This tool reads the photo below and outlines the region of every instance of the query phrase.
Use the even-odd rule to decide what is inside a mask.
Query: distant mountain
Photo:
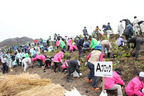
[[[18,38],[20,37],[15,37],[17,38],[12,38],[4,40],[5,41],[0,42],[0,48],[4,48],[14,45],[24,44],[28,42],[33,42],[35,41],[31,38],[25,37]]]

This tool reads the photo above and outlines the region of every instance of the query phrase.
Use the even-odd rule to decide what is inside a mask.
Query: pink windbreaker
[[[113,77],[106,77],[105,80],[105,89],[108,89],[112,87],[117,83],[123,85],[124,85],[124,82],[121,78],[119,74],[115,71],[113,73]]]
[[[65,61],[62,66],[62,69],[65,69],[66,68],[65,63],[67,61],[69,61],[69,59],[65,60]]]
[[[38,54],[37,59],[39,59],[43,61],[44,64],[45,62],[45,56],[43,55],[39,55]]]
[[[73,39],[69,39],[67,42],[67,46],[71,46],[72,40]]]
[[[144,96],[144,95],[140,90],[144,87],[144,83],[140,80],[138,76],[137,76],[131,80],[125,88],[125,92],[126,92],[128,96],[137,96],[135,95],[140,96]]]
[[[38,54],[36,54],[36,55],[33,59],[32,57],[32,61],[36,61],[37,59]]]
[[[32,61],[36,61],[38,59],[42,60],[44,64],[45,62],[45,56],[43,55],[39,55],[37,54],[33,59],[32,57]]]
[[[61,60],[63,56],[63,52],[61,51],[55,55],[53,59],[54,62],[61,62]]]
[[[56,46],[60,46],[59,41],[58,39],[56,42]]]
[[[72,49],[77,49],[75,45],[73,44],[72,46],[71,44],[69,50],[72,51],[74,50]]]

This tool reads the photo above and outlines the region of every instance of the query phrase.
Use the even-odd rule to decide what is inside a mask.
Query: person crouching
[[[67,82],[72,82],[72,80],[70,80],[70,77],[71,73],[72,73],[76,70],[79,75],[82,76],[82,72],[81,74],[79,69],[80,63],[80,61],[78,60],[70,60],[65,63],[67,70],[67,74],[68,72],[67,77]]]

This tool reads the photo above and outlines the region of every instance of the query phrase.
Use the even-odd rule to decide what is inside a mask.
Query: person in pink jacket
[[[60,45],[59,40],[57,40],[56,42],[57,50]]]
[[[67,58],[63,64],[62,67],[62,72],[66,71],[65,72],[67,71],[66,68],[65,62],[70,60],[71,57],[70,56],[68,57]]]
[[[70,38],[67,42],[67,48],[68,46],[67,51],[69,51],[69,49],[72,44],[72,38]]]
[[[43,66],[42,62],[45,63],[45,56],[43,55],[39,55],[37,54],[36,56],[32,58],[32,61],[36,61],[37,60],[40,64],[40,66]]]
[[[122,92],[121,85],[124,85],[124,81],[121,79],[120,75],[122,75],[121,70],[117,68],[116,68],[114,72],[113,73],[113,77],[106,77],[105,80],[105,89],[110,90],[117,90],[117,94],[119,94],[116,96],[123,96]]]
[[[53,59],[54,65],[54,73],[56,73],[56,69],[58,66],[58,70],[60,74],[60,62],[62,62],[62,58],[63,56],[64,50],[63,50],[61,51],[55,55]]]
[[[74,43],[70,46],[69,50],[71,51],[75,51],[77,49],[75,45],[75,43]]]
[[[143,90],[144,86],[144,82],[143,84],[144,76],[144,72],[139,72],[137,75],[139,76],[134,77],[128,84],[125,88],[125,91],[128,96],[144,96],[144,88]]]

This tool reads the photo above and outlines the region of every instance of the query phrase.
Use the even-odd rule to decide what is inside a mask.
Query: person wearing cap
[[[125,88],[125,91],[128,96],[144,96],[144,82],[143,84],[144,76],[144,72],[139,72],[136,77],[133,78],[128,84]]]
[[[124,32],[124,28],[121,20],[118,25],[118,30],[119,36],[122,36],[123,30]]]
[[[137,16],[134,16],[133,27],[135,34],[136,35],[140,36],[139,35],[139,30],[137,30],[141,27],[137,24],[139,21],[137,18]]]
[[[82,76],[82,72],[81,74],[79,69],[80,65],[80,61],[78,60],[68,60],[70,61],[66,61],[65,65],[66,65],[68,75],[67,73],[67,82],[72,82],[72,80],[70,80],[70,76],[72,72],[73,73],[76,69],[76,71],[80,76]]]
[[[22,57],[22,62],[24,65],[24,70],[25,72],[28,67],[28,64],[31,64],[32,69],[33,67],[33,63],[31,63],[31,59],[29,58]]]
[[[88,38],[86,37],[82,38],[77,41],[77,47],[79,51],[79,61],[81,57],[81,52],[83,45],[84,41]]]
[[[122,47],[124,42],[126,45],[126,42],[121,35],[116,41],[116,45],[120,47],[121,45]]]
[[[138,60],[140,48],[141,44],[144,43],[144,39],[143,39],[139,37],[135,37],[128,39],[127,43],[134,43],[134,47],[133,48],[132,46],[133,50],[132,49],[130,53],[134,51],[135,47],[136,49],[136,53],[135,51],[136,59],[134,60]]]
[[[106,47],[108,51],[107,57],[108,56],[109,59],[110,57],[110,55],[112,47],[109,41],[107,40],[102,40],[100,43],[101,47],[102,45],[102,50],[101,50],[104,56],[104,51]]]
[[[98,43],[96,39],[91,37],[90,35],[89,38],[89,39],[91,42],[90,46],[91,50],[95,49],[95,46],[99,44]]]
[[[61,72],[60,69],[60,63],[63,63],[62,59],[63,57],[63,53],[66,51],[62,50],[60,52],[55,55],[53,59],[54,65],[54,73],[56,73],[56,68],[58,67],[59,74]]]
[[[110,34],[112,33],[112,29],[110,25],[110,22],[108,22],[108,23],[105,30],[107,34],[107,38],[109,38]]]
[[[88,34],[86,27],[86,25],[83,30],[83,34],[85,38]]]
[[[66,46],[63,40],[62,39],[61,37],[59,43],[61,48],[62,48],[65,52]]]
[[[103,53],[101,52],[102,46],[100,45],[96,45],[95,49],[88,55],[86,60],[86,64],[90,70],[88,77],[87,82],[90,82],[92,78],[92,90],[96,90],[99,88],[96,88],[98,80],[98,77],[96,76],[94,76],[94,65],[96,61],[103,61]]]
[[[74,42],[73,41],[72,45],[70,45],[69,51],[71,52],[76,50],[77,49]]]
[[[122,86],[125,84],[123,80],[121,79],[120,75],[122,75],[121,70],[117,68],[116,68],[114,72],[113,70],[113,76],[111,77],[106,77],[105,80],[105,87],[103,87],[107,90],[117,90],[117,96],[123,96],[122,91],[121,85]]]

